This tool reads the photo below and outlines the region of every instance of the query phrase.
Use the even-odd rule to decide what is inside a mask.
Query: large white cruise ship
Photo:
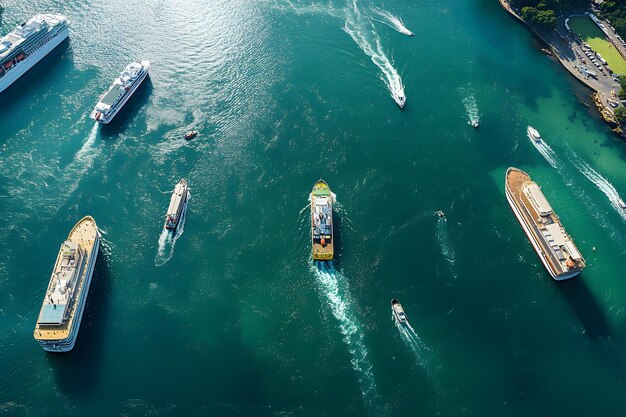
[[[68,19],[63,15],[39,14],[19,25],[10,33],[0,39],[0,93],[8,87],[68,37],[69,33]]]
[[[100,97],[99,101],[90,115],[91,118],[103,124],[108,124],[125,104],[144,80],[148,73],[150,65],[149,61],[141,61],[129,64],[104,94]]]
[[[80,326],[100,245],[100,234],[94,219],[90,216],[86,216],[73,227],[67,239],[61,246],[41,308],[34,333],[34,338],[40,343],[44,350],[52,352],[66,352],[73,349]]]

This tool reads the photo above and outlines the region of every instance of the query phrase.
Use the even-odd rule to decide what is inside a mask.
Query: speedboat
[[[437,212],[436,210],[436,214],[441,218],[444,218],[445,217],[445,213],[443,211],[439,210]]]
[[[527,129],[527,133],[529,137],[530,138],[536,142],[540,142],[542,139],[539,133],[534,127],[530,126],[528,126]]]
[[[620,198],[619,197],[618,202],[619,205],[622,209],[626,210],[626,203]]]
[[[391,308],[393,315],[395,319],[399,324],[403,324],[408,323],[408,319],[405,314],[403,308],[400,303],[397,299],[393,298],[391,301]]]
[[[406,98],[404,94],[403,93],[397,97],[396,101],[398,105],[401,109],[404,107],[406,100]]]
[[[478,128],[479,126],[479,124],[477,120],[473,120],[475,121],[471,121],[470,124],[473,128]]]
[[[190,131],[188,131],[184,136],[186,140],[189,140],[195,138],[197,136],[198,132],[194,130]]]

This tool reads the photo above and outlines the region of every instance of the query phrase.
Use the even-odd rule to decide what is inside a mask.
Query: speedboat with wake
[[[473,128],[478,128],[479,126],[479,125],[478,121],[474,120],[475,121],[471,121],[470,124]]]
[[[396,102],[400,108],[401,109],[403,109],[404,106],[406,101],[406,95],[405,97],[404,92],[403,90],[396,96],[398,97],[394,97]]]
[[[172,194],[166,217],[164,228],[166,229],[175,231],[179,224],[181,218],[185,209],[188,198],[188,185],[185,179],[181,179],[177,184]]]
[[[534,140],[536,142],[541,142],[542,139],[538,131],[533,127],[529,125],[527,128],[527,133],[530,139]]]
[[[620,197],[618,200],[618,204],[622,209],[626,210],[626,204]]]
[[[190,140],[196,137],[198,133],[197,131],[193,130],[187,132],[184,137],[186,140]]]
[[[408,323],[408,319],[405,314],[404,310],[400,303],[397,299],[393,298],[391,301],[391,308],[393,315],[395,319],[399,324],[403,324]]]

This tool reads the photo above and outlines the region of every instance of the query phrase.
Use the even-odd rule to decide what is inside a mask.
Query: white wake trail
[[[620,205],[621,198],[615,187],[604,177],[596,171],[588,164],[575,154],[573,154],[574,156],[576,166],[585,177],[589,180],[601,191],[605,194],[614,208],[625,221],[626,219],[626,212]]]
[[[453,247],[450,240],[447,228],[447,219],[444,217],[438,217],[438,220],[436,234],[437,240],[440,247],[442,253],[449,265],[452,273],[455,279],[457,276],[455,267],[456,259],[456,255]]]
[[[352,0],[346,10],[346,19],[343,29],[382,72],[381,80],[383,81],[389,90],[393,99],[400,107],[404,106],[406,99],[401,77],[383,50],[380,39],[370,18],[362,14],[357,4],[357,0]]]
[[[363,396],[370,404],[377,397],[376,386],[372,369],[372,365],[368,357],[368,350],[365,345],[362,327],[355,315],[351,302],[351,298],[348,292],[346,278],[334,268],[332,261],[326,262],[315,261],[312,265],[312,269],[319,287],[333,315],[337,320],[344,340],[352,357],[351,362],[354,370],[358,372]]]
[[[401,324],[394,318],[392,313],[392,318],[404,342],[411,350],[415,354],[417,361],[420,366],[425,366],[428,361],[428,355],[430,350],[424,342],[423,342],[409,323]]]
[[[559,170],[559,166],[555,152],[552,149],[544,140],[538,141],[534,140],[531,135],[528,133],[526,134],[533,145],[552,167]]]
[[[404,24],[400,18],[395,16],[386,10],[382,10],[375,7],[371,9],[385,20],[379,21],[385,24],[398,32],[407,36],[414,36],[413,32],[408,29]]]
[[[468,119],[468,124],[473,126],[478,125],[480,120],[480,116],[478,106],[474,95],[470,94],[462,99],[466,112]]]

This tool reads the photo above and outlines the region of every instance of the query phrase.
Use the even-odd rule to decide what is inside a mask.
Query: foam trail
[[[573,155],[575,165],[584,176],[589,180],[601,191],[607,196],[611,204],[624,220],[626,220],[626,212],[620,205],[620,197],[618,192],[614,186],[605,178],[574,153]]]
[[[457,276],[454,270],[455,264],[455,257],[456,257],[454,249],[451,244],[448,233],[447,228],[447,219],[444,217],[438,217],[437,229],[436,233],[437,239],[443,255],[450,266],[453,274],[456,279]]]
[[[357,0],[352,0],[349,4],[346,11],[346,19],[343,29],[355,42],[365,54],[369,56],[373,63],[381,70],[382,74],[381,79],[385,84],[389,90],[393,99],[400,107],[404,106],[406,98],[401,77],[383,50],[380,39],[376,31],[371,18],[363,15],[357,5]]]
[[[462,99],[467,115],[468,119],[468,124],[474,126],[478,126],[480,120],[480,116],[478,106],[474,95],[471,94]]]
[[[534,140],[528,132],[527,135],[533,145],[540,153],[553,168],[559,169],[559,165],[556,158],[557,158],[555,153],[552,149],[544,140],[538,141]]]
[[[400,33],[409,36],[414,36],[413,32],[410,31],[403,23],[401,19],[395,16],[389,12],[378,8],[373,8],[372,10],[379,15],[384,19],[381,23],[383,23]]]
[[[94,147],[95,142],[97,135],[99,123],[95,122],[85,142],[81,148],[76,154],[73,160],[68,167],[68,170],[74,173],[78,171],[79,176],[85,173],[92,165],[94,160],[99,155],[99,148]]]
[[[428,361],[428,353],[430,350],[426,345],[419,337],[415,331],[409,323],[404,324],[400,323],[394,318],[392,313],[392,318],[400,334],[402,339],[414,353],[416,357],[417,361],[420,366],[425,366]]]
[[[377,397],[376,386],[372,369],[372,365],[368,357],[368,351],[364,341],[364,335],[360,324],[353,311],[345,277],[335,269],[332,262],[315,261],[312,265],[312,269],[319,287],[333,315],[337,320],[344,340],[352,357],[351,362],[354,370],[358,373],[363,396],[370,404]]]
[[[158,241],[157,254],[155,258],[155,266],[160,267],[169,261],[173,255],[176,242],[184,232],[188,204],[191,197],[191,195],[188,191],[188,197],[182,212],[178,227],[176,228],[175,232],[164,228],[163,229]]]

